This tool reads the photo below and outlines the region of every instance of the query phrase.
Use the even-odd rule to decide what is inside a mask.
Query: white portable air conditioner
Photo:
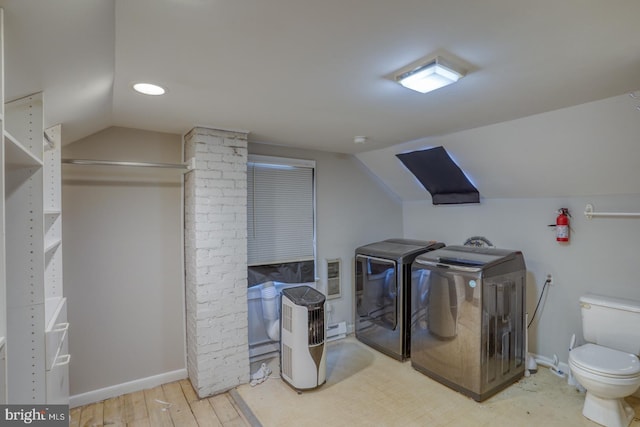
[[[300,390],[313,389],[323,384],[326,379],[325,317],[325,296],[318,291],[308,286],[300,286],[282,290],[281,305],[281,376],[283,380],[295,389]]]

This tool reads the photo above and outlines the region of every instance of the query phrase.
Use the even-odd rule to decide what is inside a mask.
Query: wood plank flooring
[[[70,414],[70,427],[104,426],[137,427],[162,427],[166,426],[185,427],[252,427],[251,423],[243,413],[229,393],[226,393],[203,399],[198,398],[189,381],[187,379],[116,397],[100,402],[71,409]]]

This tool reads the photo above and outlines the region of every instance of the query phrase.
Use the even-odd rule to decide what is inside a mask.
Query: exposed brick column
[[[247,153],[247,134],[198,127],[191,130],[185,137],[185,160],[195,158],[196,169],[185,175],[185,253],[186,287],[187,364],[190,379],[200,398],[225,391],[249,380],[247,281],[247,196],[246,175]]]

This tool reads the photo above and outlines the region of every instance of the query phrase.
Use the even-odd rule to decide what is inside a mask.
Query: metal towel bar
[[[619,217],[636,218],[640,218],[640,213],[626,212],[594,212],[594,208],[592,204],[587,204],[584,214],[588,219],[592,219],[594,217]]]

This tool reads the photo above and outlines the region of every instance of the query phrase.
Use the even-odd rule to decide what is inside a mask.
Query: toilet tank
[[[589,294],[581,297],[580,301],[584,339],[589,342],[626,352],[640,355],[640,306],[640,301]]]

